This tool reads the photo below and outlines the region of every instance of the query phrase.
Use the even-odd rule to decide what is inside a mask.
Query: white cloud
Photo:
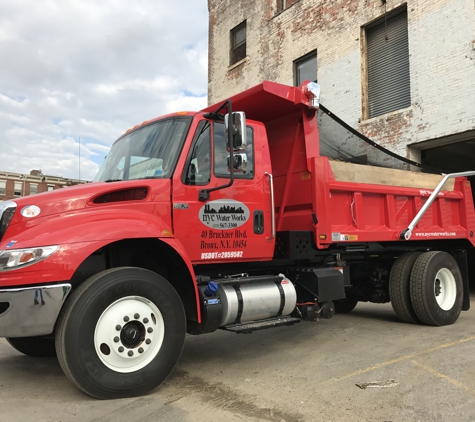
[[[206,106],[207,74],[207,0],[183,0],[176,2],[161,0],[141,0],[134,2],[115,0],[68,2],[61,0],[34,2],[26,0],[3,0],[0,4],[0,55],[2,62],[0,69],[0,170],[27,173],[32,169],[42,169],[44,174],[75,178],[79,175],[79,161],[81,178],[92,179],[109,147],[117,137],[138,123],[174,111],[201,109]],[[79,160],[79,138],[81,156]]]

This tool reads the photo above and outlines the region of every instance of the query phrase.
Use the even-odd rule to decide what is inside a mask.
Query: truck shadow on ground
[[[341,317],[344,316],[348,318],[360,318],[371,319],[377,321],[387,322],[394,323],[402,323],[390,307],[389,310],[386,305],[384,308],[380,307],[376,304],[377,305],[371,305],[370,304],[371,308],[358,308],[358,305],[351,313],[347,314],[338,314],[337,316]]]

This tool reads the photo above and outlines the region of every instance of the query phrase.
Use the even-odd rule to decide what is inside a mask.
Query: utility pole
[[[79,166],[79,175],[78,180],[81,180],[80,171],[81,160],[80,157],[81,151],[80,136],[79,138],[79,164],[78,162]]]

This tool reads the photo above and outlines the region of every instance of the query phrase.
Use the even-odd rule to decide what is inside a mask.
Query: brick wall
[[[293,61],[316,49],[318,56],[318,81],[322,88],[322,103],[354,127],[403,156],[407,154],[407,145],[475,129],[475,11],[473,0],[387,0],[387,13],[407,4],[410,64],[411,107],[363,121],[362,64],[364,60],[362,28],[385,15],[385,7],[381,0],[298,0],[284,11],[278,11],[278,0],[242,0],[238,2],[229,0],[209,0],[210,37],[209,42],[209,100],[211,104],[257,84],[265,79],[293,85],[294,77]],[[229,67],[230,29],[247,20],[247,58]]]
[[[37,189],[37,193],[47,192],[47,191],[86,182],[84,181],[73,179],[68,179],[52,176],[45,176],[36,170],[32,170],[30,174],[23,174],[7,172],[0,172],[0,201],[17,198],[23,196],[28,196],[34,193],[32,189],[32,185],[36,185]],[[18,196],[15,191],[15,183],[17,183],[20,188]],[[5,191],[3,194],[3,186],[5,183]]]

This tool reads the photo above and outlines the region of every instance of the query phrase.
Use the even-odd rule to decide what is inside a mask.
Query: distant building
[[[209,0],[209,69],[208,98],[211,105],[266,80],[292,85],[299,85],[306,80],[318,82],[322,88],[321,103],[353,127],[390,150],[424,164],[452,172],[475,170],[475,10],[473,0]]]
[[[83,180],[71,179],[53,176],[43,175],[41,170],[33,170],[28,174],[24,174],[0,171],[0,201],[26,196],[32,195],[82,183],[87,183]]]

